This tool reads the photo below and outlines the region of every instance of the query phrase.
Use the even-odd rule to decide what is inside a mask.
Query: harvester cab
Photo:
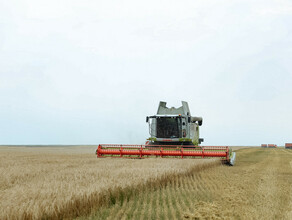
[[[146,117],[146,122],[149,123],[149,132],[150,136],[148,145],[166,145],[164,144],[173,145],[186,145],[197,146],[203,142],[203,139],[199,137],[199,126],[201,126],[203,121],[202,117],[192,117],[190,113],[189,107],[187,102],[182,101],[182,106],[178,108],[173,107],[169,108],[166,106],[166,102],[160,101],[158,109],[156,115]]]

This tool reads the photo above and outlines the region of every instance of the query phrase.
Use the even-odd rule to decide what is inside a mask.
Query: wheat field
[[[93,213],[96,215],[96,210],[108,209],[119,202],[128,201],[135,195],[142,194],[150,189],[156,189],[166,185],[174,179],[214,166],[219,166],[220,161],[211,159],[162,159],[158,158],[140,159],[104,158],[96,158],[94,152],[96,148],[92,146],[84,147],[9,147],[1,146],[0,151],[0,219],[55,219],[74,218],[80,216],[87,216]]]
[[[213,166],[205,170],[194,172],[190,175],[186,176],[177,176],[169,180],[167,184],[156,188],[148,189],[147,193],[142,193],[137,196],[133,196],[130,200],[117,203],[107,208],[102,208],[90,216],[80,219],[190,219],[284,219],[288,220],[292,219],[292,151],[281,149],[271,149],[250,148],[237,150],[237,164],[233,167],[223,165]]]
[[[221,164],[219,160],[205,159],[168,159],[154,158],[144,159],[96,158],[94,154],[96,147],[89,146],[83,147],[0,147],[0,219],[113,219],[275,219],[292,219],[292,151],[281,148],[277,149],[246,148],[237,150],[237,161],[234,167]]]

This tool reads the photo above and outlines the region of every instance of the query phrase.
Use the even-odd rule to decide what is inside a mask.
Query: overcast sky
[[[183,0],[179,1],[167,0],[163,1],[111,0],[46,0],[0,0],[0,144],[84,144],[117,143],[142,144],[149,137],[148,126],[145,121],[145,116],[156,114],[159,101],[166,101],[169,106],[179,107],[182,100],[188,101],[192,116],[202,116],[204,120],[200,135],[205,139],[204,145],[259,145],[263,143],[272,143],[281,145],[292,140],[292,0]]]

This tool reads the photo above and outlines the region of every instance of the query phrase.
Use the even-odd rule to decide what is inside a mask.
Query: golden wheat
[[[79,147],[61,147],[57,148],[41,147],[0,147],[0,219],[54,219],[71,218],[86,214],[103,206],[113,205],[118,201],[122,201],[126,198],[130,198],[134,194],[150,188],[157,188],[176,176],[184,174],[188,175],[196,169],[200,169],[206,166],[218,164],[218,160],[188,159],[156,159],[152,158],[139,160],[135,159],[105,158],[97,159],[94,154],[95,147],[84,147],[84,151]],[[153,204],[153,207],[158,204]]]
[[[277,149],[252,149],[240,149],[237,154],[238,156],[236,166],[232,167],[226,166],[213,166],[208,169],[190,173],[190,175],[176,176],[170,179],[168,183],[162,186],[147,190],[147,193],[143,192],[137,196],[133,196],[129,201],[125,201],[122,206],[118,203],[113,206],[102,208],[90,217],[93,219],[199,219],[285,219],[290,220],[292,216],[292,163],[291,150]],[[116,210],[121,210],[118,215],[116,215]]]

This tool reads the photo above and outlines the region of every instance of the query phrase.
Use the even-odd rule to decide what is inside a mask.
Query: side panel
[[[191,138],[194,145],[197,146],[199,145],[199,126],[195,123],[190,123],[190,138]]]
[[[150,126],[150,132],[151,138],[156,138],[157,134],[156,127],[157,122],[156,124],[156,118],[153,118],[151,123]]]

